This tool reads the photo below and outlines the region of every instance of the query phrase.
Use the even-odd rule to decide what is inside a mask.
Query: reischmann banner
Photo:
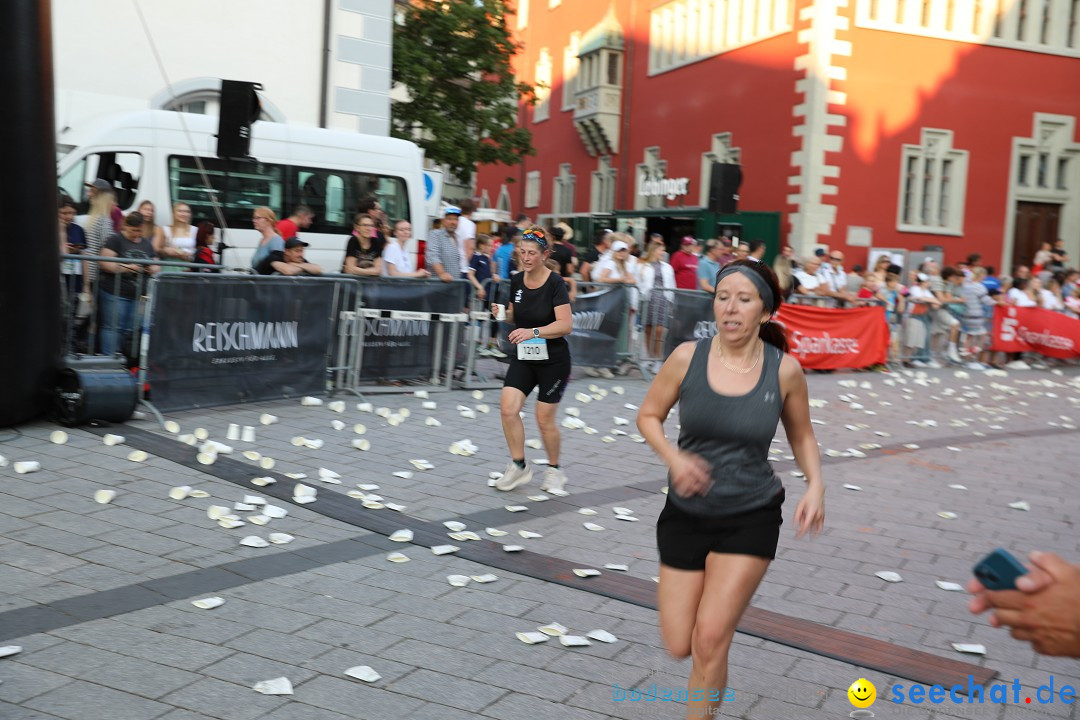
[[[149,336],[148,370],[151,399],[160,410],[167,411],[322,393],[326,387],[326,354],[330,338],[330,317],[334,294],[334,281],[320,278],[231,277],[165,273],[157,280],[154,295],[154,322]]]

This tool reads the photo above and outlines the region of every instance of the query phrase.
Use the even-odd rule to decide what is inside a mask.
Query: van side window
[[[71,167],[59,180],[59,191],[75,202],[79,214],[89,213],[88,195],[86,185],[99,178],[107,180],[116,190],[117,204],[123,210],[131,209],[137,196],[140,178],[142,173],[142,157],[139,153],[125,152],[102,152],[88,155]]]
[[[348,235],[352,229],[353,217],[361,201],[368,198],[376,198],[392,223],[396,219],[411,217],[407,186],[402,178],[368,173],[296,167],[290,169],[290,192],[286,213],[291,211],[294,206],[304,204],[311,207],[315,216],[310,232]]]
[[[251,228],[251,217],[254,207],[269,206],[280,218],[284,209],[283,184],[284,167],[274,164],[215,158],[200,158],[206,175],[205,181],[194,158],[187,156],[169,156],[169,186],[171,203],[184,202],[192,208],[193,223],[206,220],[218,223],[212,200],[215,196],[221,206],[227,227]]]

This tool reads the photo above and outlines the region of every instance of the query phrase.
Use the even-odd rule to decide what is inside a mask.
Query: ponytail
[[[759,327],[759,338],[765,342],[778,348],[785,353],[789,351],[789,347],[786,336],[780,324],[770,319]]]

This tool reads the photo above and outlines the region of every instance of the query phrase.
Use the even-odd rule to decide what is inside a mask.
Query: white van
[[[209,198],[215,195],[226,221],[224,264],[230,267],[247,267],[261,236],[252,227],[252,209],[268,205],[283,220],[299,204],[309,205],[315,213],[314,225],[298,234],[310,245],[304,255],[327,272],[339,272],[358,203],[369,198],[377,199],[391,221],[408,218],[413,225],[413,237],[409,251],[415,255],[417,240],[426,237],[425,186],[422,149],[408,140],[259,121],[252,126],[251,160],[220,159],[215,155],[218,117],[149,110],[103,119],[92,140],[64,155],[59,164],[59,189],[77,202],[80,214],[87,213],[84,184],[100,177],[115,185],[120,208],[128,213],[144,200],[153,201],[159,226],[171,223],[171,204],[181,201],[192,207],[193,225],[203,220],[219,223]],[[197,154],[205,169],[209,188],[194,159]]]

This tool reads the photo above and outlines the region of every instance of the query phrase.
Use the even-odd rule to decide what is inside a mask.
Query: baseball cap
[[[620,240],[612,244],[611,248],[613,252],[630,249],[627,243]]]
[[[456,215],[461,216],[462,212],[460,208],[456,206],[448,206],[444,209],[443,214],[444,216],[449,215]]]
[[[689,246],[697,244],[697,240],[690,236],[684,236],[681,242],[682,246]]]
[[[86,186],[96,188],[94,189],[113,191],[115,190],[114,186],[106,180],[101,178],[98,178],[93,181],[85,183]]]
[[[308,247],[310,244],[301,240],[297,237],[293,237],[285,241],[284,246],[287,249],[298,247]]]

